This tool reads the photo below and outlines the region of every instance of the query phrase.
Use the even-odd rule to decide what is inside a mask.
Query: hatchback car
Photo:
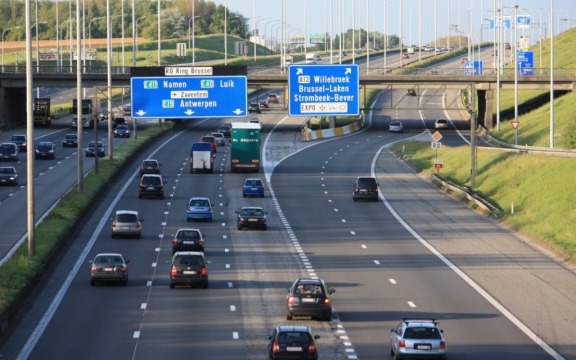
[[[85,153],[86,157],[94,157],[97,151],[97,153],[98,157],[104,157],[105,155],[105,148],[102,142],[98,142],[97,145],[97,150],[95,148],[95,142],[93,141],[91,142],[90,142],[86,148]]]
[[[447,346],[442,334],[444,331],[438,328],[438,322],[434,319],[410,319],[404,318],[400,324],[395,328],[390,329],[391,334],[390,341],[390,355],[397,359],[404,358],[424,358],[447,359]]]
[[[216,131],[221,133],[226,137],[228,138],[231,137],[231,125],[229,124],[222,124],[217,127]]]
[[[122,111],[125,116],[130,116],[131,114],[131,105],[124,105]]]
[[[248,106],[248,113],[253,113],[253,112],[257,113],[261,113],[261,110],[258,103],[254,102],[255,103],[249,103]]]
[[[19,176],[17,171],[16,168],[9,166],[5,167],[0,167],[0,185],[18,185],[19,180]]]
[[[78,135],[76,134],[66,134],[63,139],[62,142],[62,147],[77,147],[78,145]]]
[[[353,199],[355,201],[361,199],[377,201],[379,200],[378,189],[379,186],[375,178],[371,177],[358,177],[354,184]]]
[[[164,188],[167,181],[163,180],[162,176],[159,174],[143,174],[140,180],[139,187],[139,199],[147,196],[158,197],[161,199],[164,199]]]
[[[161,172],[160,167],[161,165],[157,160],[153,159],[146,159],[144,160],[143,160],[140,166],[140,177],[145,174],[160,174]]]
[[[119,236],[127,236],[134,237],[140,240],[142,231],[142,223],[145,219],[140,218],[137,211],[127,210],[117,210],[115,215],[112,219],[111,230],[111,237],[115,238]]]
[[[211,203],[209,198],[205,197],[191,197],[188,203],[186,213],[188,223],[193,220],[207,220],[212,223],[213,216],[213,212]]]
[[[288,292],[287,299],[287,311],[286,316],[287,320],[292,320],[293,316],[300,316],[316,318],[327,321],[331,321],[332,309],[331,296],[336,290],[328,287],[324,280],[320,279],[304,278],[300,278],[295,281],[290,288],[285,290]]]
[[[242,190],[242,193],[243,197],[250,196],[255,196],[264,197],[264,185],[262,180],[258,178],[249,178],[245,180]]]
[[[212,132],[210,135],[214,137],[218,146],[225,146],[226,144],[226,140],[225,135],[219,132]]]
[[[409,55],[407,53],[403,53],[402,55],[402,59],[409,59]]]
[[[315,340],[319,339],[320,335],[313,335],[312,330],[306,326],[279,326],[274,329],[272,335],[267,335],[266,339],[270,340],[268,344],[268,355],[269,359],[295,359],[318,360],[318,351],[316,347]]]
[[[266,100],[268,104],[272,103],[277,104],[279,103],[279,98],[277,94],[273,93],[269,94],[268,95],[267,100]]]
[[[123,255],[119,253],[100,253],[95,256],[94,260],[90,261],[91,264],[90,269],[90,285],[94,285],[98,282],[121,282],[125,287],[128,283],[129,279],[129,274],[128,265],[130,261],[125,259]]]
[[[172,254],[173,254],[179,251],[195,251],[204,252],[204,237],[199,229],[178,229],[172,241]]]
[[[449,128],[449,124],[447,120],[445,119],[438,119],[435,121],[434,128],[437,129],[447,129]]]
[[[55,159],[55,152],[56,146],[54,143],[50,142],[40,142],[36,144],[35,153],[35,159]]]
[[[16,144],[19,150],[22,151],[27,151],[27,142],[26,135],[12,135],[9,141],[10,142]]]
[[[203,252],[174,252],[171,262],[170,279],[170,288],[173,288],[177,285],[186,285],[190,286],[199,285],[204,288],[208,288],[208,271],[207,267],[208,261],[206,260]]]
[[[242,207],[240,211],[236,211],[237,217],[237,227],[239,231],[245,228],[258,228],[263,230],[267,230],[267,221],[266,212],[260,207]]]
[[[217,142],[214,136],[210,135],[206,135],[201,137],[199,142],[204,143],[210,143],[212,147],[212,151],[215,152],[217,152],[217,146],[218,148]]]
[[[403,126],[401,122],[399,121],[392,121],[389,126],[389,132],[392,133],[402,133],[403,131]]]
[[[126,125],[118,125],[114,131],[113,134],[114,137],[123,138],[123,137],[128,138],[130,138],[131,134],[129,127]]]
[[[265,100],[260,100],[258,104],[260,105],[258,106],[262,109],[263,108],[267,108],[269,107],[267,101]]]
[[[9,161],[18,162],[19,160],[19,150],[17,145],[13,143],[4,143],[0,144],[0,160],[3,161]]]

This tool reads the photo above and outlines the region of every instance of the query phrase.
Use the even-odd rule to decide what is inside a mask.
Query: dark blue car
[[[243,197],[250,196],[255,196],[264,197],[264,186],[262,180],[258,178],[247,178],[243,186]]]
[[[90,142],[86,148],[85,153],[86,157],[94,157],[95,155],[95,144],[92,140],[92,142]],[[97,145],[97,151],[98,157],[104,157],[105,155],[105,148],[102,142],[98,142]]]

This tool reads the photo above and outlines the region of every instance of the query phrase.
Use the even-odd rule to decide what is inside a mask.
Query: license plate
[[[255,219],[251,218],[247,220],[250,222],[257,222],[258,220],[259,219]]]
[[[314,303],[315,301],[315,299],[313,298],[302,298],[302,300],[300,300],[304,303]]]
[[[259,189],[257,188],[252,188],[249,190],[253,191],[257,191]]]
[[[416,349],[421,350],[429,350],[431,349],[431,345],[429,344],[416,344]]]
[[[183,241],[183,244],[195,244],[195,241]]]
[[[183,271],[183,274],[187,275],[191,274],[190,275],[196,274],[196,271],[185,271],[187,270]]]
[[[131,229],[128,227],[120,227],[120,229],[125,230]]]
[[[156,188],[152,187],[148,187],[147,190],[153,190]]]
[[[0,181],[3,182],[7,182],[7,180],[5,179],[1,179]]]
[[[146,169],[150,170],[154,168],[152,167],[147,167]]]
[[[202,208],[194,208],[194,211],[204,211],[204,209]]]
[[[114,268],[105,268],[104,271],[108,272],[113,271],[114,271]]]
[[[289,346],[285,349],[290,352],[302,351],[302,347],[297,347]]]
[[[366,194],[368,192],[366,190],[362,190],[358,193],[362,194]]]

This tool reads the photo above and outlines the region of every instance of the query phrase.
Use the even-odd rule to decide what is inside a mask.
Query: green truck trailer
[[[246,171],[259,172],[260,168],[260,145],[260,132],[261,128],[260,124],[252,123],[232,123],[231,134],[231,172],[237,172]]]

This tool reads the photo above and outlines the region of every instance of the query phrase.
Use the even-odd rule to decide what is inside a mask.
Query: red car
[[[467,57],[463,57],[462,59],[461,57],[461,64],[464,64],[467,60],[468,62],[468,58]]]
[[[218,147],[216,138],[213,136],[206,135],[201,137],[200,140],[201,143],[211,143],[212,145],[212,150],[215,154],[217,151],[217,147]]]
[[[403,53],[402,55],[402,59],[409,59],[409,55],[407,53]]]

